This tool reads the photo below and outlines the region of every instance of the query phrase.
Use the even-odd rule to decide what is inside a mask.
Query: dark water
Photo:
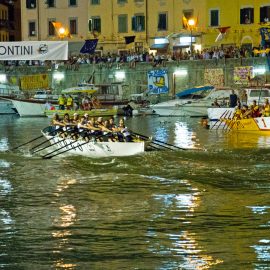
[[[40,129],[48,125],[49,119],[25,119],[0,115],[0,269],[190,269],[194,270],[213,269],[270,269],[270,137],[246,136],[225,132],[208,131],[199,125],[199,119],[145,117],[135,118],[127,120],[128,126],[140,133],[186,148],[200,148],[205,150],[169,151],[149,152],[138,156],[123,158],[90,159],[82,157],[69,157],[46,160],[28,155],[27,149],[38,142],[34,142],[11,153],[4,151],[40,135]]]

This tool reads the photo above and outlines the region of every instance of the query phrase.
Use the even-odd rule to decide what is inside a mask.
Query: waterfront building
[[[194,51],[217,46],[234,46],[248,48],[259,46],[261,39],[259,31],[260,24],[267,22],[270,18],[270,5],[263,0],[237,0],[233,1],[219,0],[141,0],[70,0],[64,1],[48,0],[44,1],[30,0],[22,0],[21,16],[23,21],[22,26],[22,40],[52,40],[65,39],[69,40],[71,51],[78,52],[86,39],[98,39],[98,45],[96,51],[101,54],[109,52],[119,53],[127,51],[143,52],[151,49],[163,53],[178,51]],[[66,31],[64,35],[60,35],[54,23],[57,23],[58,27],[63,26]]]
[[[21,34],[20,23],[21,25],[20,16],[20,1],[14,0],[1,0],[0,5],[0,41],[10,41],[21,40]]]

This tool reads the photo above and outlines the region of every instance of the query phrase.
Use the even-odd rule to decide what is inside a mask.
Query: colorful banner
[[[204,74],[204,84],[208,85],[212,85],[218,87],[223,87],[224,85],[224,76],[223,69],[221,68],[218,68],[214,69],[205,69]]]
[[[31,90],[48,88],[49,86],[49,81],[48,74],[38,74],[40,75],[36,75],[24,76],[20,78],[20,86],[21,90]]]
[[[68,41],[24,41],[22,42],[0,42],[0,61],[7,60],[64,60],[68,60]]]
[[[148,71],[148,93],[151,94],[158,94],[167,93],[169,92],[168,83],[168,71],[166,70],[150,70],[152,71]]]
[[[244,66],[240,67],[235,67],[234,70],[234,83],[237,84],[245,84],[245,85],[249,83],[249,81],[253,76],[253,67],[251,66]]]

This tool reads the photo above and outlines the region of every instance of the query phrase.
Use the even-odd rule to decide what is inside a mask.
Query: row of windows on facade
[[[240,10],[240,24],[247,24],[254,23],[254,8],[245,8]],[[134,31],[145,31],[145,15],[136,15],[132,17],[131,28]],[[128,33],[128,15],[118,15],[118,33]],[[159,13],[157,27],[158,31],[166,31],[168,27],[168,18],[167,13]],[[89,21],[89,32],[94,31],[101,32],[101,17],[92,17]],[[268,22],[268,18],[270,17],[270,6],[265,7],[260,7],[260,22]],[[219,26],[219,10],[211,10],[210,17],[210,26]],[[77,24],[77,19],[70,19],[69,24],[69,28],[70,34],[76,35],[78,27]],[[52,23],[56,21],[55,19],[50,19],[48,25],[48,36],[55,36],[55,29]],[[36,36],[36,24],[33,20],[33,22],[29,22],[29,36]],[[192,13],[189,14],[184,12],[184,14],[187,18],[192,16]]]
[[[26,8],[31,9],[36,8],[37,2],[37,0],[26,0]],[[56,0],[46,0],[45,3],[49,7],[56,7]],[[71,6],[77,6],[77,0],[68,0],[68,5]],[[100,0],[90,0],[90,3],[93,5],[98,5],[100,4]],[[128,0],[117,0],[118,5],[119,4],[123,4],[128,2]],[[135,3],[139,3],[144,2],[144,0],[134,0]]]
[[[137,15],[139,16],[133,16],[132,19],[132,30],[135,31],[145,31],[145,16],[141,15]],[[118,32],[121,33],[127,33],[128,31],[128,16],[126,15],[119,15],[118,18]],[[94,17],[89,20],[89,31],[91,32],[95,31],[99,33],[101,32],[101,18],[99,17]],[[163,13],[165,14],[159,14],[158,25],[158,29],[161,30],[166,30],[167,28],[167,14]],[[76,35],[77,33],[78,27],[78,23],[76,18],[74,19],[70,19],[69,22],[69,31],[71,35]],[[52,19],[48,21],[48,35],[53,37],[56,33],[55,29],[52,23],[57,21],[54,19]],[[36,22],[34,21],[30,21],[29,24],[29,36],[36,36]]]
[[[244,8],[240,9],[240,24],[250,24],[254,23],[254,8]],[[210,13],[210,26],[219,26],[220,24],[219,20],[220,10],[211,10]],[[270,6],[263,6],[265,7],[260,7],[260,22],[268,22],[268,21],[270,17]]]

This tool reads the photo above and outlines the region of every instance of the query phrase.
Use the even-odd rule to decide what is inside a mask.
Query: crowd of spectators
[[[108,53],[103,55],[95,54],[90,55],[88,54],[81,54],[68,57],[70,58],[66,61],[37,61],[39,60],[31,61],[4,61],[1,63],[5,66],[52,66],[57,69],[60,66],[64,66],[68,69],[77,70],[79,69],[80,65],[87,64],[94,64],[105,65],[108,67],[112,67],[113,63],[120,67],[120,66],[124,64],[128,64],[130,68],[136,67],[136,63],[144,62],[145,63],[149,63],[155,66],[165,64],[166,62],[170,62],[188,60],[203,60],[214,59],[237,58],[262,57],[266,56],[265,52],[254,54],[255,51],[231,46],[226,48],[217,47],[201,50],[203,51],[196,50],[192,52],[188,50],[182,50],[180,49],[176,50],[172,53],[157,53],[155,54],[146,52],[140,53],[130,52],[118,54],[114,53]]]

